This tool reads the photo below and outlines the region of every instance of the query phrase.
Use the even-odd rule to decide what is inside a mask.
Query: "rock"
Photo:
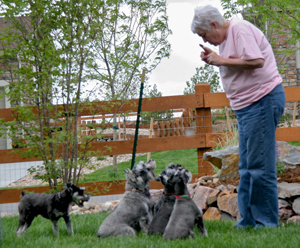
[[[233,194],[229,191],[230,190],[224,189],[224,191],[223,189],[219,195],[219,197],[225,195]]]
[[[84,210],[88,210],[92,207],[91,206],[89,202],[84,202],[84,206],[81,208]]]
[[[282,141],[278,141],[278,148],[280,151],[280,155],[279,153],[278,160],[279,162],[283,162],[286,168],[293,168],[296,166],[300,166],[300,149],[298,146],[294,146],[290,144],[287,142]]]
[[[204,214],[203,217],[206,220],[220,220],[222,215],[221,216],[221,212],[218,208],[214,207],[209,207]]]
[[[101,211],[102,210],[102,206],[99,204],[98,203],[95,207],[95,210]]]
[[[232,193],[237,193],[237,187],[233,185],[229,185],[231,184],[227,185],[227,187],[230,191]]]
[[[118,206],[116,205],[111,205],[110,210],[111,212],[115,210],[114,209]]]
[[[221,191],[227,190],[227,187],[223,185],[220,185],[216,188]]]
[[[70,213],[70,214],[74,214],[75,215],[80,213],[80,209],[79,208],[71,212]]]
[[[231,178],[239,178],[238,168],[239,158],[239,146],[229,146],[224,149],[211,152],[207,152],[203,154],[203,159],[211,163],[218,168],[221,169],[219,176],[219,180],[225,180]],[[279,150],[278,162],[283,162],[286,168],[295,168],[296,166],[300,166],[300,147],[291,145],[289,143],[282,141],[277,141],[278,145],[277,149]]]
[[[212,180],[215,178],[212,176],[203,176],[198,179],[200,180],[204,180],[205,181]]]
[[[237,194],[221,195],[221,192],[219,196],[218,195],[217,203],[220,210],[230,214],[231,216],[236,217],[238,214],[239,213],[238,206]]]
[[[238,170],[239,159],[239,155],[237,154],[227,154],[222,156],[222,166],[219,177],[220,181],[225,180],[231,178],[239,178],[240,176]]]
[[[278,197],[283,199],[288,198],[295,196],[300,196],[300,184],[296,183],[289,183],[283,182],[278,184]]]
[[[241,214],[240,213],[239,211],[238,214],[236,217],[236,221],[240,221],[242,218]]]
[[[90,212],[92,213],[97,213],[101,212],[97,209],[95,209]]]
[[[203,159],[211,163],[215,166],[220,169],[222,168],[222,159],[224,155],[239,154],[239,147],[237,146],[228,146],[228,147],[224,149],[211,152],[205,152],[203,156]]]
[[[236,221],[236,218],[225,212],[221,211],[222,212],[221,219],[221,220],[232,221]]]
[[[300,224],[300,216],[298,215],[296,215],[292,217],[287,220],[287,223],[291,223]]]
[[[197,183],[192,183],[187,185],[188,187],[189,188],[194,189],[198,186]]]
[[[214,191],[214,189],[204,186],[198,186],[195,190],[195,191],[193,199],[198,206],[203,210],[206,210],[208,208],[207,201],[208,195]]]
[[[282,199],[280,199],[278,200],[279,208],[279,220],[281,221],[285,221],[291,217],[291,216],[295,214],[294,213],[292,209],[292,204],[291,204],[288,202]]]
[[[215,190],[209,194],[207,198],[207,203],[209,206],[216,202],[217,200],[218,195],[220,192],[220,190]]]
[[[74,211],[80,208],[78,205],[75,205],[71,207],[72,209],[72,211]]]
[[[219,182],[219,178],[214,178],[213,181],[213,183],[215,183]]]
[[[300,197],[297,198],[293,201],[292,208],[296,214],[300,215]]]
[[[200,180],[199,183],[199,185],[207,185],[208,183],[206,181]]]
[[[163,191],[164,190],[150,190],[150,193],[154,202],[156,203],[160,197]]]

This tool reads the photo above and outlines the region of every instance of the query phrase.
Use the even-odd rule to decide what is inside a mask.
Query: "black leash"
[[[137,117],[135,132],[135,135],[133,149],[132,158],[131,169],[133,168],[135,161],[136,150],[138,137],[138,133],[140,120],[140,115],[142,103],[143,91],[144,87],[145,73],[145,69],[143,69],[141,83],[140,92],[138,108]]]

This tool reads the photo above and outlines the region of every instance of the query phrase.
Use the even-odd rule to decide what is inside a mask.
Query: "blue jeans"
[[[278,191],[277,186],[275,134],[278,122],[284,111],[285,103],[285,94],[281,83],[271,92],[258,101],[243,109],[235,111],[238,121],[239,143],[239,156],[240,154],[239,168],[240,180],[238,192],[238,203],[239,209],[242,219],[236,225],[237,227],[256,226],[254,227],[264,226],[271,227],[278,226]]]

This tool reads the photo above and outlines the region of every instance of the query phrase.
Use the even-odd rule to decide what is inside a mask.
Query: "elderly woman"
[[[218,10],[211,6],[196,8],[191,27],[193,33],[198,34],[204,41],[219,47],[219,55],[211,49],[200,44],[203,50],[200,57],[205,62],[219,67],[223,87],[228,98],[232,109],[237,116],[238,122],[240,160],[239,165],[240,182],[238,192],[238,206],[242,218],[237,222],[236,227],[259,226],[273,227],[278,226],[278,192],[277,187],[275,133],[278,122],[284,110],[285,102],[285,95],[282,85],[282,79],[279,74],[275,58],[270,44],[262,32],[256,27],[247,21],[236,18],[225,20]]]

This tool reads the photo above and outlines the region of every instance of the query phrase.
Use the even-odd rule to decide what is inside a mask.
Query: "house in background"
[[[6,96],[4,96],[4,88],[7,84],[8,86],[8,81],[2,80],[0,75],[0,109],[9,108],[11,107],[10,103]],[[1,138],[0,136],[0,150],[3,149],[11,149],[12,147],[12,143],[11,139],[2,136]]]
[[[16,78],[12,79],[11,77],[12,73],[8,72],[0,74],[0,109],[9,108],[11,108],[11,104],[8,98],[3,94],[6,86],[10,84],[8,83],[12,81],[10,80],[17,80]],[[3,136],[1,137],[0,138],[0,150],[3,149],[11,149],[12,147],[12,140],[9,138]],[[0,69],[4,69],[6,66],[10,66],[11,68],[15,67],[15,68],[19,66],[19,60],[20,59],[16,58],[10,61],[0,62]],[[3,29],[11,26],[11,22],[10,21],[6,21],[4,18],[0,18],[0,37],[1,35],[1,30]],[[0,58],[2,53],[1,50],[5,49],[5,44],[0,43]]]
[[[298,41],[291,43],[287,41],[291,34],[291,29],[287,27],[283,27],[277,30],[269,30],[269,26],[268,23],[261,23],[261,16],[252,16],[245,8],[241,13],[244,19],[252,23],[256,26],[263,30],[264,28],[266,31],[266,35],[269,40],[272,40],[272,46],[277,63],[280,74],[283,80],[283,87],[300,87],[300,42]],[[296,118],[299,119],[300,117],[300,102],[292,103],[294,102],[290,102],[286,104],[285,114],[292,116],[295,108],[296,108]],[[289,50],[294,51],[289,54],[285,51]]]

